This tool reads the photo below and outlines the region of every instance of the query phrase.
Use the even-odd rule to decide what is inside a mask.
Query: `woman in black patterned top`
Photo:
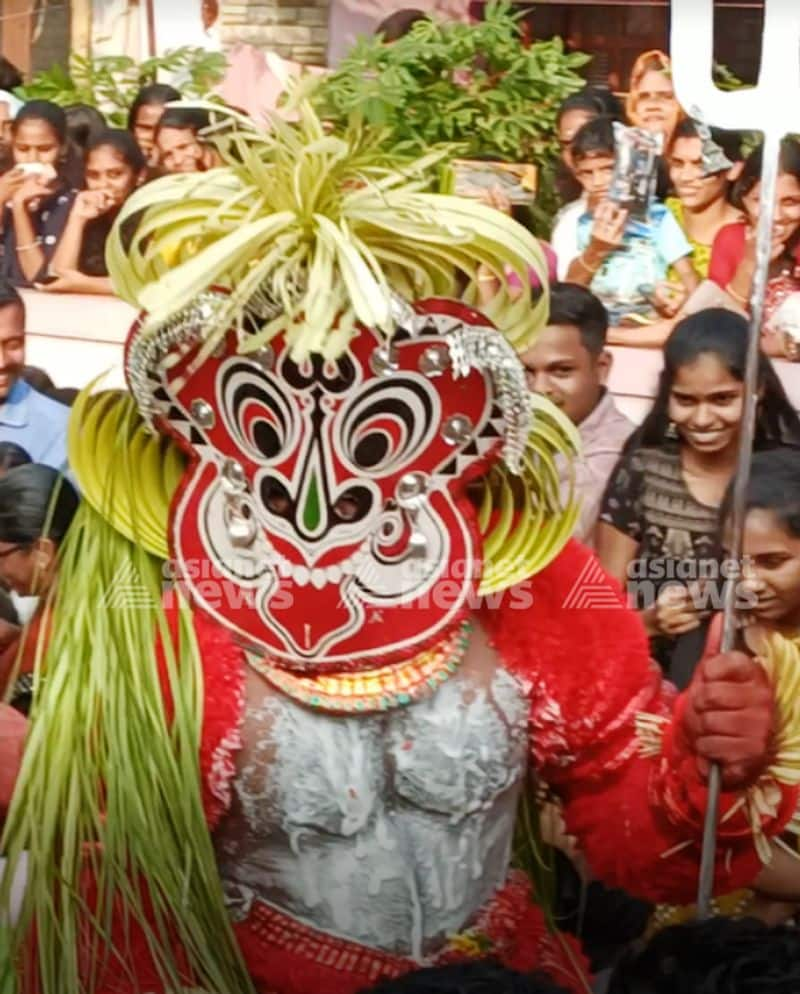
[[[711,309],[689,316],[677,325],[664,347],[664,367],[653,409],[626,445],[605,492],[596,537],[598,555],[605,569],[627,586],[633,602],[639,609],[652,640],[653,653],[674,681],[684,684],[702,651],[707,616],[720,608],[724,578],[718,541],[718,510],[736,465],[744,397],[743,381],[749,329],[745,319],[727,310]],[[800,423],[768,359],[762,355],[759,373],[759,400],[754,447],[759,450],[783,444],[800,445]]]

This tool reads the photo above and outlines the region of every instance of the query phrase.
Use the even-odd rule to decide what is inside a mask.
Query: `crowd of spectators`
[[[204,171],[216,164],[213,150],[203,141],[201,132],[209,125],[208,115],[200,109],[166,105],[181,99],[180,92],[162,83],[142,87],[131,105],[127,129],[111,128],[97,109],[83,104],[65,108],[45,100],[13,101],[0,94],[4,138],[0,170],[0,275],[17,288],[34,288],[43,292],[112,294],[105,261],[105,240],[123,203],[137,187],[158,175]]]
[[[593,547],[606,571],[628,589],[650,637],[653,655],[676,684],[685,686],[710,641],[718,608],[702,591],[702,579],[725,555],[725,523],[742,427],[749,302],[755,270],[755,229],[759,208],[762,148],[746,148],[746,136],[717,130],[689,117],[675,100],[667,55],[647,51],[636,63],[624,103],[604,89],[590,86],[566,99],[556,119],[560,151],[557,186],[563,201],[545,248],[551,272],[549,322],[534,346],[522,356],[531,390],[548,397],[578,428],[583,450],[574,462],[560,464],[563,495],[582,501],[575,536]],[[25,365],[25,306],[17,287],[52,293],[111,294],[104,245],[121,206],[139,186],[162,174],[206,171],[216,163],[213,149],[202,138],[209,119],[202,110],[175,105],[181,93],[163,83],[142,88],[130,108],[127,129],[110,128],[97,110],[82,105],[64,109],[46,101],[20,102],[9,92],[20,83],[0,64],[0,133],[5,145],[0,177],[0,585],[0,689],[23,713],[29,700],[38,606],[55,576],[58,547],[80,499],[68,476],[66,441],[69,399],[42,373]],[[782,144],[762,345],[750,507],[755,565],[749,582],[765,604],[761,622],[800,626],[800,423],[770,359],[799,357],[785,319],[786,303],[800,291],[800,142],[788,138]],[[792,929],[725,922],[667,931],[648,948],[628,949],[609,987],[616,994],[711,991],[751,994],[768,989],[736,981],[737,963],[761,964],[762,951],[779,947],[800,961]],[[557,994],[551,982],[514,973],[489,962],[420,972],[376,988],[383,994]],[[653,407],[638,428],[618,409],[608,387],[612,361],[609,344],[662,349],[664,365]],[[610,195],[623,127],[633,126],[657,137],[661,151],[645,213],[636,215]],[[404,10],[385,27],[388,41],[426,15]],[[729,985],[699,986],[706,970],[730,979]],[[20,651],[21,625],[29,619],[28,652]],[[492,205],[511,210],[494,191]]]

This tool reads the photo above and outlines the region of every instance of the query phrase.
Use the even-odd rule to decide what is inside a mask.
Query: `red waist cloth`
[[[383,979],[396,977],[421,967],[414,960],[371,948],[315,930],[264,904],[256,903],[246,921],[236,926],[236,933],[250,971],[261,994],[308,994],[313,991],[328,994],[355,994]],[[588,967],[575,940],[562,934],[553,935],[548,931],[540,908],[533,903],[530,884],[525,874],[511,873],[508,882],[479,913],[473,926],[448,940],[445,946],[426,965],[436,965],[489,956],[497,957],[507,966],[523,971],[542,970],[567,989],[579,992],[587,991]]]

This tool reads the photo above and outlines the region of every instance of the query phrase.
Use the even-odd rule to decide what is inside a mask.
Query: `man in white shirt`
[[[558,283],[551,287],[549,323],[532,348],[521,355],[531,389],[547,397],[566,414],[577,427],[582,441],[582,452],[571,465],[564,459],[561,465],[562,495],[566,498],[573,479],[575,496],[582,501],[574,536],[590,546],[604,490],[624,444],[634,427],[633,423],[619,411],[606,387],[612,359],[605,347],[608,319],[604,306],[590,290],[574,284]]]

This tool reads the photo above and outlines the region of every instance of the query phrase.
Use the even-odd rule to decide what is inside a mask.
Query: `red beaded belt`
[[[237,935],[250,970],[264,994],[305,994],[313,990],[342,994],[355,994],[380,980],[396,977],[425,965],[435,965],[489,956],[495,956],[508,965],[521,970],[546,969],[561,983],[574,990],[587,990],[584,977],[585,963],[579,951],[564,937],[548,933],[541,911],[533,901],[529,881],[523,874],[515,872],[478,914],[472,926],[448,938],[443,947],[422,965],[409,957],[399,956],[319,931],[263,903],[255,902],[247,920],[236,926]]]

